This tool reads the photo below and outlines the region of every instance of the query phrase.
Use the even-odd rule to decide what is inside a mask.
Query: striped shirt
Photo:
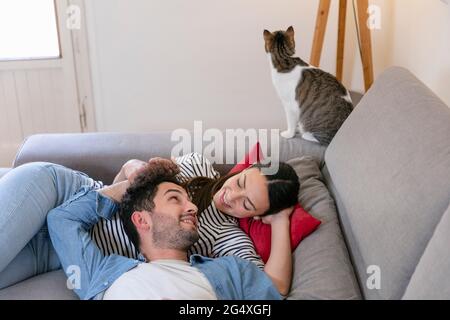
[[[232,255],[254,262],[260,268],[264,267],[261,257],[256,252],[254,246],[251,240],[240,227],[236,218],[221,213],[215,206],[212,201],[209,207],[199,214],[199,225],[198,229],[199,235],[199,239],[188,251],[188,255],[199,254],[203,256],[214,258]],[[94,226],[91,232],[91,236],[104,255],[117,254],[136,259],[139,253],[125,234],[122,223],[117,213],[112,220],[102,220]],[[175,159],[180,168],[180,178],[185,179],[201,176],[217,179],[220,175],[213,167],[208,159],[197,153],[192,153]]]

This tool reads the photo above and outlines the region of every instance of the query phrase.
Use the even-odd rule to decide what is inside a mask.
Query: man
[[[250,262],[232,256],[214,259],[194,255],[187,259],[187,249],[198,239],[197,224],[197,209],[176,177],[179,171],[178,166],[169,160],[157,159],[141,172],[130,185],[129,181],[120,182],[98,190],[88,187],[83,189],[69,201],[50,212],[47,219],[50,236],[63,267],[70,279],[77,277],[74,290],[81,299],[254,299],[281,299],[280,295],[267,275]],[[110,219],[116,211],[118,204],[123,199],[120,209],[121,215],[127,235],[140,250],[139,261],[116,255],[104,256],[92,240],[88,232],[101,218]]]

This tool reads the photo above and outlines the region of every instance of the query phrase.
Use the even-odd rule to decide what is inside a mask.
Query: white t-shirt
[[[104,293],[103,300],[159,300],[163,299],[184,300],[217,300],[217,297],[211,285],[205,276],[196,268],[190,265],[188,262],[176,260],[159,260],[147,263],[141,263],[136,267],[125,273],[116,280]]]

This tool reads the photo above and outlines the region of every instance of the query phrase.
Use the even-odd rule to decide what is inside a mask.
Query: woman
[[[22,166],[13,170],[0,180],[0,246],[2,253],[0,257],[0,289],[35,275],[60,268],[59,262],[48,237],[48,233],[44,225],[47,212],[60,205],[75,198],[79,189],[83,186],[88,185],[94,188],[98,188],[102,185],[83,174],[60,166],[47,163],[35,163]],[[119,218],[112,221],[103,221],[96,226],[91,233],[93,238],[105,254],[116,253],[134,257],[136,253],[125,234]],[[201,173],[196,165],[189,167],[189,162],[201,160],[200,164],[208,175],[217,175],[203,157],[196,155],[191,155],[179,161],[181,168],[188,168],[186,176]],[[125,179],[132,179],[145,163],[136,161],[126,163],[116,178],[115,182]],[[289,211],[284,219],[268,219],[267,221],[280,229],[286,230],[284,242],[289,243],[289,226],[288,221]],[[252,199],[255,209],[254,214],[259,214],[268,207],[268,196]],[[214,201],[219,205],[224,204],[223,210],[228,214],[230,204],[233,200],[225,193],[228,197],[217,197]],[[232,247],[223,246],[216,248],[217,252],[210,251],[210,256],[234,254]],[[268,262],[266,268],[269,275],[276,274],[272,277],[276,283],[279,271]],[[227,239],[221,238],[213,239],[209,229],[204,227],[204,233],[209,241],[218,239],[220,243],[227,243]],[[223,180],[223,188],[231,188],[231,185],[239,175]],[[257,256],[255,252],[242,251],[236,248],[233,250],[240,254],[244,252],[250,260],[252,255]],[[257,187],[261,183],[251,177],[257,177],[254,171],[247,182],[254,182]],[[228,230],[231,224],[229,220],[224,219],[224,229]],[[290,284],[290,259],[288,268],[282,266],[283,270],[288,269]],[[239,230],[235,229],[236,235],[233,239],[240,237]],[[244,233],[244,239],[254,248]],[[247,243],[241,243],[242,247],[248,247]],[[274,241],[278,232],[274,231]],[[205,211],[212,210],[208,207]],[[238,225],[234,222],[234,228]]]
[[[46,216],[49,211],[73,199],[83,185],[95,189],[101,188],[102,184],[93,180],[83,173],[69,169],[59,165],[41,162],[36,162],[23,165],[12,170],[0,179],[0,289],[8,286],[33,276],[60,268],[60,263],[55,251],[52,246],[46,226]]]

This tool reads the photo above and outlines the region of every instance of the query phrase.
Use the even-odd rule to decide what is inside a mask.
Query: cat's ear
[[[291,26],[286,30],[286,34],[290,37],[294,37],[294,30],[292,26]]]
[[[264,30],[263,36],[264,34],[264,39],[267,41],[271,39],[272,39],[273,36],[272,33],[267,30]]]

